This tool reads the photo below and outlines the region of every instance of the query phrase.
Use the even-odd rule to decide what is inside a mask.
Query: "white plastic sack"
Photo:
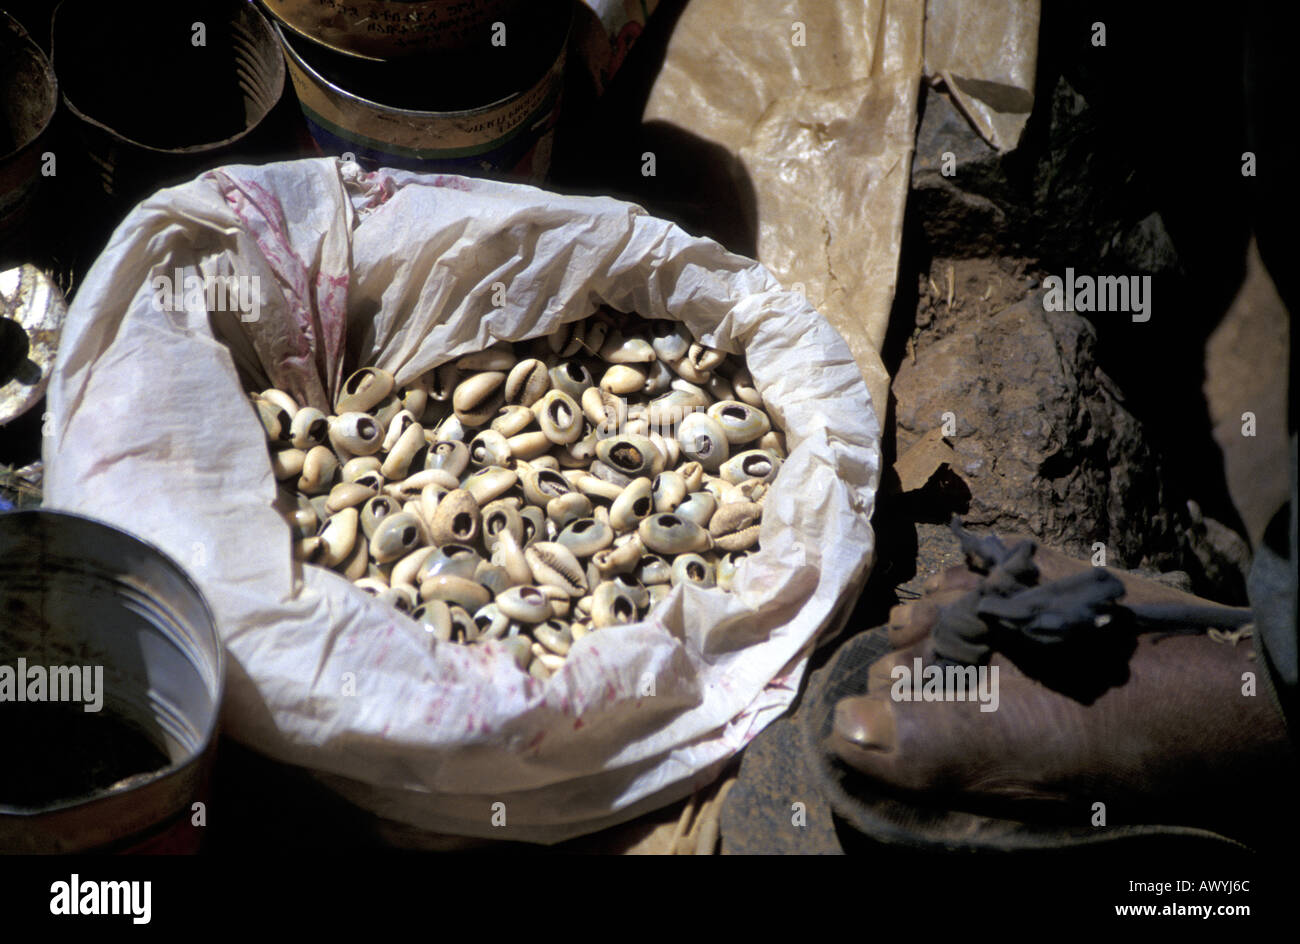
[[[672,801],[706,782],[792,700],[817,634],[847,614],[872,558],[870,520],[879,474],[879,427],[863,382],[843,339],[799,295],[784,291],[764,268],[618,200],[554,195],[528,186],[382,170],[370,175],[332,158],[220,169],[146,200],[127,218],[80,288],[70,311],[49,395],[46,504],[99,518],[155,543],[189,569],[212,605],[231,659],[223,720],[227,733],[272,757],[312,769],[351,799],[384,816],[438,832],[549,842],[577,836]],[[290,528],[272,506],[277,491],[261,430],[244,391],[274,385],[325,408],[347,370],[374,363],[407,382],[440,363],[503,339],[524,340],[590,314],[599,302],[648,317],[682,320],[706,344],[744,354],[775,422],[787,431],[790,453],[766,501],[759,552],[741,566],[734,595],[683,584],[641,624],[601,631],[577,642],[562,671],[543,684],[520,672],[498,645],[435,647],[412,621],[351,587],[342,576],[292,561]],[[209,313],[195,292],[178,311],[159,310],[158,278],[179,270],[186,275],[228,272],[261,284],[255,309]]]

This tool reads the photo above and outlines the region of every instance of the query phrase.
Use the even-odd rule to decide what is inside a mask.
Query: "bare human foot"
[[[980,578],[964,568],[955,568],[931,583],[925,596],[892,614],[890,632],[895,651],[870,666],[868,695],[840,701],[829,745],[844,761],[882,785],[927,806],[985,812],[1022,819],[1088,825],[1136,824],[1203,827],[1249,841],[1278,832],[1288,819],[1294,827],[1294,761],[1282,717],[1272,701],[1251,641],[1235,633],[1136,634],[1117,673],[1088,698],[1063,692],[1030,675],[1000,651],[989,659],[982,701],[969,691],[963,700],[930,700],[912,680],[918,671],[932,678],[937,664],[931,631],[942,608],[969,594]],[[1126,590],[1120,604],[1202,605],[1207,601],[1116,571]],[[1042,548],[1034,556],[1042,583],[1088,570],[1089,565]]]

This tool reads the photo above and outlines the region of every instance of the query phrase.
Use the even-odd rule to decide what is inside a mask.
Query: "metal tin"
[[[529,0],[262,0],[266,11],[291,31],[341,53],[372,59],[381,59],[471,48],[486,36],[494,23],[503,21],[526,6]]]
[[[195,584],[174,562],[152,546],[93,519],[46,510],[0,514],[0,673],[6,667],[35,679],[33,666],[43,668],[49,680],[45,700],[34,698],[34,680],[20,700],[12,683],[0,699],[0,755],[4,764],[20,764],[38,786],[0,779],[9,797],[0,796],[0,852],[146,851],[196,851],[201,830],[192,823],[192,803],[203,794],[210,770],[223,686],[224,657],[211,612]],[[102,777],[125,777],[75,796],[51,784],[42,800],[44,771],[72,769],[74,762],[54,753],[82,740],[88,753],[74,757],[90,771],[109,769]],[[102,667],[98,712],[83,703],[53,701],[55,669]],[[141,751],[149,745],[165,766],[134,772],[85,733],[113,732],[115,744]],[[31,750],[32,723],[60,732],[40,752]],[[5,723],[21,716],[25,724]]]
[[[119,7],[94,0],[63,0],[53,15],[51,49],[66,105],[76,119],[79,136],[96,168],[103,193],[132,202],[168,184],[187,180],[204,170],[254,151],[250,138],[282,96],[286,70],[272,26],[255,5],[241,0],[195,0],[182,4],[153,0],[135,0],[126,16]]]
[[[350,153],[366,167],[390,166],[420,171],[543,180],[549,168],[552,140],[560,106],[567,36],[573,9],[567,7],[564,20],[543,21],[537,32],[522,44],[525,53],[501,52],[501,61],[510,67],[493,65],[490,53],[480,51],[472,56],[442,56],[374,64],[329,53],[279,29],[292,79],[310,134],[322,152],[338,156]],[[421,107],[435,97],[438,110]]]
[[[13,17],[0,10],[0,88],[0,238],[12,232],[26,216],[33,202],[40,176],[41,146],[57,109],[58,87],[52,67],[39,46]]]

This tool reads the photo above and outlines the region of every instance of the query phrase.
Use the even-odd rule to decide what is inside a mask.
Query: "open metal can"
[[[0,9],[0,238],[14,230],[31,209],[40,175],[42,145],[56,111],[58,99],[57,85],[52,67],[39,46],[14,19]]]
[[[266,10],[291,31],[342,53],[373,59],[383,59],[470,48],[490,30],[492,25],[525,8],[531,0],[262,0]]]
[[[292,79],[310,134],[323,154],[351,156],[366,167],[388,166],[414,170],[541,181],[549,170],[552,140],[560,108],[567,40],[572,19],[572,6],[547,4],[506,23],[503,45],[494,47],[486,36],[478,49],[375,63],[335,53],[278,27]]]
[[[180,567],[153,546],[105,524],[81,516],[45,510],[0,514],[0,789],[0,852],[197,852],[206,813],[202,806],[210,772],[223,687],[224,656],[211,612],[198,588]]]

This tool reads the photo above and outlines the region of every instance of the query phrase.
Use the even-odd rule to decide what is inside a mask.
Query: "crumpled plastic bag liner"
[[[543,842],[561,841],[672,801],[709,779],[792,700],[816,636],[849,611],[875,547],[870,522],[880,472],[879,425],[846,343],[800,295],[784,291],[765,268],[619,200],[555,195],[527,186],[384,170],[369,174],[332,158],[220,169],[146,200],[123,223],[75,296],[50,390],[51,432],[45,440],[47,505],[96,517],[157,544],[192,573],[214,610],[232,662],[223,721],[228,734],[276,759],[310,768],[363,807],[422,830]],[[406,383],[438,364],[501,340],[533,338],[591,313],[599,302],[649,317],[682,320],[703,343],[744,354],[775,422],[787,431],[790,452],[766,501],[759,551],[740,567],[733,594],[682,585],[641,624],[598,631],[577,643],[562,670],[544,684],[520,672],[500,646],[433,645],[414,622],[350,587],[342,575],[292,561],[290,529],[272,505],[277,493],[262,432],[244,391],[274,385],[324,409],[347,371],[375,363]],[[151,280],[181,267],[187,274],[228,272],[261,278],[261,317],[245,324],[236,312],[158,311]],[[494,283],[505,285],[505,305],[493,308]]]

